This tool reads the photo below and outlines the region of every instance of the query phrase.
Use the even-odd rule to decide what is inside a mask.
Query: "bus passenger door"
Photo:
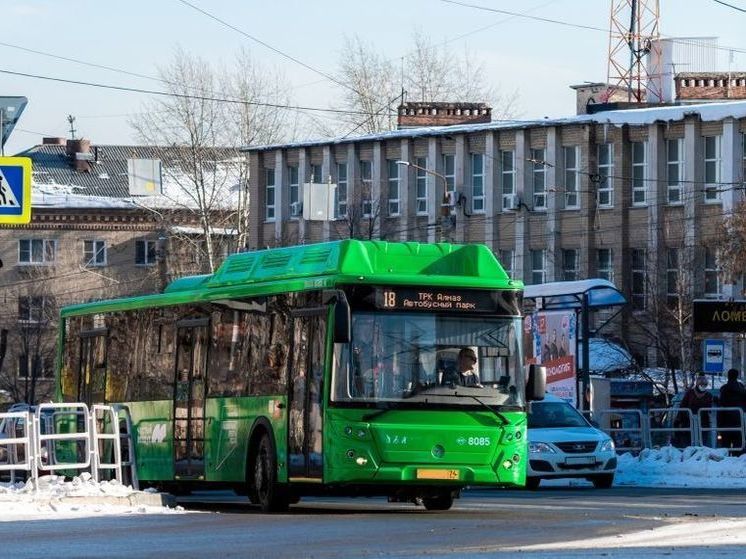
[[[205,377],[209,336],[207,319],[183,321],[177,324],[177,352],[174,388],[173,439],[174,457],[174,474],[177,479],[203,479],[205,471],[205,396],[206,382]]]
[[[290,391],[288,437],[288,452],[289,476],[291,481],[321,481],[323,472],[322,427],[323,386],[326,330],[326,308],[294,312],[292,360],[290,371]]]

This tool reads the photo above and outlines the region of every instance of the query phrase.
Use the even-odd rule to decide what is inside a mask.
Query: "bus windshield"
[[[336,402],[355,402],[387,405],[406,402],[479,406],[523,406],[524,383],[520,346],[521,320],[516,317],[472,317],[400,312],[392,313],[358,312],[352,316],[352,338],[349,344],[336,344],[332,400]]]

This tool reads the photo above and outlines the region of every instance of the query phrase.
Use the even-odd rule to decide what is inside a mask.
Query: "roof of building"
[[[193,206],[188,196],[179,195],[178,191],[182,189],[173,176],[188,158],[180,157],[186,148],[176,147],[111,145],[92,145],[90,149],[91,160],[86,162],[86,171],[76,170],[74,162],[67,154],[65,145],[43,144],[29,148],[16,156],[32,158],[33,174],[32,207],[100,208],[135,208],[139,206],[158,207]],[[129,192],[128,162],[130,158],[145,159],[160,159],[164,165],[163,188],[164,196],[132,196]],[[235,168],[234,162],[240,157],[236,150],[229,148],[210,149],[205,159],[229,169]]]
[[[418,137],[433,137],[498,130],[521,129],[566,125],[607,124],[615,126],[630,125],[647,125],[657,122],[681,121],[688,115],[698,115],[702,121],[717,121],[729,117],[738,119],[746,117],[746,101],[731,101],[684,105],[679,105],[621,110],[614,110],[555,119],[517,120],[494,121],[487,123],[403,129],[357,136],[348,136],[290,143],[245,147],[242,151],[251,152],[341,144],[381,141]]]
[[[680,72],[675,75],[673,79],[688,78],[742,78],[746,77],[746,72],[740,71],[733,72],[717,71],[713,71],[711,72]]]

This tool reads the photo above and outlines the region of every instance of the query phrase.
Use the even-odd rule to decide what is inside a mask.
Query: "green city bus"
[[[527,456],[526,411],[529,400],[544,397],[544,370],[536,366],[524,370],[522,344],[522,283],[510,279],[487,246],[347,240],[232,254],[214,274],[175,279],[162,293],[69,306],[61,310],[57,388],[60,401],[125,404],[132,419],[137,472],[140,483],[177,490],[226,486],[247,495],[265,511],[279,511],[306,495],[384,495],[395,501],[419,501],[429,510],[448,510],[463,486],[524,486]],[[461,349],[470,347],[477,356],[478,385],[464,386],[444,381],[444,372],[454,369]]]

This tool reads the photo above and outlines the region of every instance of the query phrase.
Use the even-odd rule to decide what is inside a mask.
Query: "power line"
[[[203,95],[196,95],[181,93],[176,93],[138,88],[68,79],[13,71],[5,69],[0,69],[0,73],[17,76],[69,84],[143,94],[206,101],[273,108],[290,110],[329,113],[371,115],[364,111],[311,107],[257,102]]]
[[[712,0],[715,2],[724,6],[731,8],[740,12],[746,13],[746,9],[730,4],[721,0]]]

